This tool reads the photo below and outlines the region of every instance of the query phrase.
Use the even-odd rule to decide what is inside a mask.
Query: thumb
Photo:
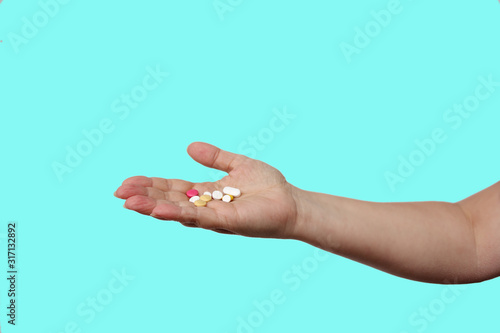
[[[220,170],[228,173],[238,165],[241,164],[246,157],[242,155],[229,152],[221,149],[213,145],[207,143],[201,142],[193,142],[188,146],[187,151],[190,156],[196,161],[204,166]]]

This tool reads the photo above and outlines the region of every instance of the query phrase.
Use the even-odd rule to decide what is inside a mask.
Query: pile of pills
[[[207,202],[211,201],[212,199],[217,200],[221,200],[225,202],[231,202],[235,198],[239,197],[241,195],[241,191],[239,189],[227,186],[221,191],[217,190],[211,192],[205,192],[200,197],[198,190],[194,189],[188,190],[186,194],[190,202],[194,203],[198,207],[203,207],[207,205]]]

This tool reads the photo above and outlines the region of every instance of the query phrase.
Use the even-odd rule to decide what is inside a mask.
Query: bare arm
[[[434,283],[467,283],[483,281],[500,275],[500,182],[466,199],[456,203],[442,202],[422,202],[382,203],[363,201],[296,189],[299,217],[296,224],[296,238],[328,251],[368,265],[386,272],[409,279]]]
[[[500,181],[485,189],[456,203],[463,209],[464,213],[474,226],[476,246],[478,273],[478,281],[485,280],[500,276]]]
[[[196,142],[188,146],[188,152],[194,160],[208,167],[224,171],[229,174],[216,182],[194,183],[177,179],[150,178],[141,176],[128,178],[115,192],[115,196],[126,200],[124,207],[161,220],[180,221],[184,226],[208,229],[216,232],[253,237],[297,239],[328,251],[404,278],[431,283],[469,283],[478,282],[500,276],[500,182],[457,203],[441,202],[420,202],[386,203],[362,201],[338,196],[302,190],[290,184],[278,170],[260,161],[226,151],[205,143]],[[242,196],[230,203],[225,203],[215,200],[208,202],[206,207],[196,207],[188,201],[185,192],[194,188],[201,192],[219,190],[226,186],[232,186],[241,188]]]

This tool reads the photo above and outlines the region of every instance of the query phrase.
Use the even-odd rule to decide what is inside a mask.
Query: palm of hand
[[[215,182],[192,183],[188,181],[176,179],[151,178],[140,176],[129,178],[115,191],[115,196],[126,200],[125,207],[143,214],[150,215],[158,219],[179,221],[185,226],[206,228],[221,233],[231,233],[254,237],[287,238],[292,232],[296,217],[297,209],[293,194],[293,188],[278,170],[263,162],[240,155],[227,152],[205,143],[192,143],[188,149],[190,156],[203,165],[228,172],[227,176]],[[195,188],[201,193],[208,191],[221,190],[226,186],[238,187],[243,194],[230,203],[214,200],[208,202],[206,207],[197,207],[189,201],[185,193],[190,189]]]

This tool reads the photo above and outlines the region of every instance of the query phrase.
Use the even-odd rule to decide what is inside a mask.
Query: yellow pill
[[[235,198],[231,195],[227,194],[223,196],[222,200],[225,202],[230,202]]]
[[[200,207],[202,207],[206,206],[207,202],[206,204],[206,201],[200,200],[198,200],[194,202],[195,206]]]
[[[212,199],[211,195],[201,195],[199,199],[206,202],[211,201]]]

